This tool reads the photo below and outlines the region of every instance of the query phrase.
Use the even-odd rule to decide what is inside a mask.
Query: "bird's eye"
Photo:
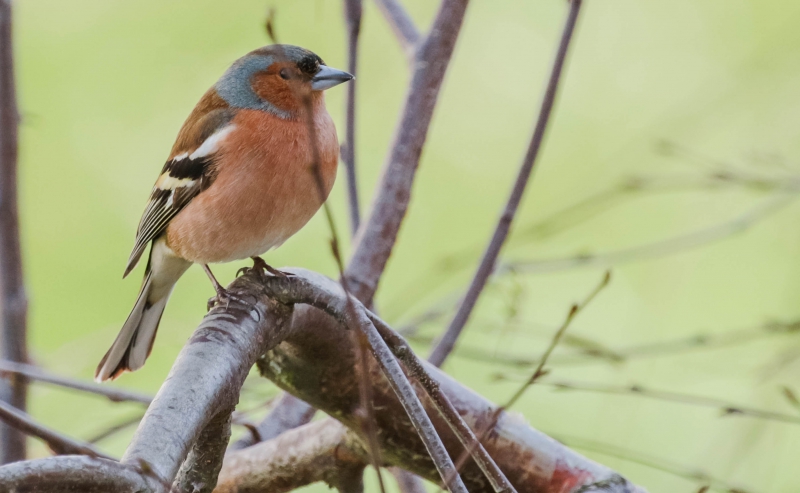
[[[279,74],[282,79],[286,80],[290,79],[290,73],[288,69],[284,68],[280,70]]]

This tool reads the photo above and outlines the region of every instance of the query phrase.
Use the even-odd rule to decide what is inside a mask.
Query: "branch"
[[[17,375],[25,377],[30,380],[40,381],[46,383],[65,388],[102,396],[113,402],[135,402],[147,405],[152,401],[152,397],[132,391],[118,389],[104,385],[67,378],[46,371],[34,365],[5,360],[0,360],[0,377],[8,378],[3,374]]]
[[[562,381],[548,381],[540,384],[553,387],[558,390],[567,391],[581,391],[617,395],[639,396],[662,401],[673,402],[717,409],[724,416],[743,416],[792,424],[800,424],[800,416],[739,405],[722,400],[704,396],[650,389],[637,384],[626,386],[619,386],[584,382]]]
[[[173,489],[179,492],[200,493],[211,493],[217,483],[218,475],[222,466],[223,459],[231,434],[231,415],[233,411],[233,406],[219,412],[206,426],[198,438],[191,451],[183,464],[173,485]]]
[[[290,309],[266,298],[258,283],[247,275],[234,280],[228,289],[241,299],[254,300],[253,304],[232,301],[227,308],[218,307],[211,310],[180,353],[169,375],[150,406],[122,460],[123,464],[135,465],[146,464],[155,476],[168,483],[172,482],[195,440],[217,414],[234,406],[245,378],[256,359],[290,332]]]
[[[571,0],[569,14],[567,18],[540,109],[535,128],[525,157],[520,168],[516,181],[491,239],[458,311],[444,334],[429,356],[429,361],[437,366],[441,365],[453,349],[460,334],[466,324],[481,293],[494,269],[498,257],[507,237],[539,153],[555,100],[560,78],[581,5],[582,0]]]
[[[18,492],[44,492],[119,493],[138,493],[148,491],[157,491],[159,484],[155,479],[140,471],[112,460],[83,456],[59,456],[37,461],[22,461],[0,467],[3,491]]]
[[[514,488],[479,441],[476,436],[462,418],[447,396],[441,390],[439,386],[428,374],[425,370],[422,362],[411,349],[407,342],[376,315],[369,313],[380,334],[389,346],[396,357],[403,362],[411,375],[425,390],[437,410],[445,420],[462,445],[470,454],[482,471],[490,481],[494,490],[498,492],[514,492]]]
[[[346,105],[345,141],[341,150],[342,158],[345,163],[347,172],[347,187],[350,210],[351,231],[354,236],[360,224],[360,212],[356,168],[355,150],[356,87],[357,81],[354,77],[347,86]],[[348,34],[348,72],[357,77],[358,57],[358,44],[362,15],[362,0],[344,0],[345,12]]]
[[[284,393],[278,402],[268,414],[251,433],[234,442],[230,447],[230,451],[239,450],[253,445],[260,442],[269,440],[287,431],[309,423],[317,410],[288,393]]]
[[[299,305],[294,308],[304,325],[298,325],[295,317],[296,331],[258,362],[261,373],[286,390],[337,419],[364,439],[358,420],[353,411],[359,404],[358,382],[353,363],[353,349],[349,335],[340,329],[322,312]],[[512,485],[521,493],[575,493],[580,487],[620,476],[606,468],[578,455],[530,427],[515,416],[502,412],[483,444],[489,456],[493,457]],[[432,481],[437,481],[439,476],[412,424],[407,417],[393,390],[381,372],[373,370],[370,375],[374,396],[376,425],[386,465],[401,467]],[[475,429],[492,417],[495,409],[493,405],[424,362],[425,371],[447,397],[470,428]],[[469,491],[473,493],[493,491],[484,474],[473,462],[468,461],[461,475]],[[452,457],[463,451],[463,447],[444,419],[432,408],[429,414]],[[295,282],[302,279],[326,292],[342,294],[338,284],[317,274],[295,269],[290,281]],[[605,491],[622,491],[636,487],[624,482]],[[317,307],[323,297],[317,292],[311,300]],[[275,279],[269,283],[283,283],[288,281]]]
[[[399,1],[400,0],[376,0],[377,5],[390,25],[396,36],[406,56],[410,61],[413,60],[420,41],[420,34],[413,20]]]
[[[410,192],[443,79],[459,33],[467,5],[467,0],[443,0],[429,36],[420,47],[401,117],[398,123],[391,150],[384,167],[382,179],[369,217],[359,230],[355,242],[356,246],[346,272],[349,288],[354,295],[368,305],[374,294],[380,277],[393,248],[402,221],[405,215],[410,199]]]
[[[114,460],[90,444],[80,442],[38,423],[28,414],[11,406],[4,402],[0,401],[0,420],[9,427],[23,434],[32,436],[44,441],[53,452],[60,455],[65,454],[84,455]]]
[[[345,327],[360,331],[366,336],[371,351],[393,391],[399,399],[416,432],[421,439],[440,476],[451,491],[467,493],[466,488],[458,476],[454,464],[410,383],[405,376],[401,367],[371,320],[366,309],[359,303],[344,293],[341,287],[327,279],[315,274],[310,275],[302,272],[293,272],[292,277],[268,277],[263,280],[263,287],[271,298],[286,304],[304,303],[324,311],[337,320]]]
[[[699,247],[744,232],[752,225],[788,206],[799,197],[795,194],[783,193],[758,205],[729,221],[674,237],[650,243],[602,253],[577,255],[563,258],[515,261],[501,265],[498,269],[498,275],[511,271],[529,274],[561,271],[576,267],[593,265],[608,266],[649,258],[656,258]]]
[[[0,302],[2,313],[0,321],[0,358],[17,362],[27,362],[26,333],[27,299],[24,287],[20,241],[17,196],[18,113],[15,92],[12,35],[12,9],[10,0],[1,0],[0,5]],[[26,454],[25,434],[0,423],[0,464],[24,459]],[[22,411],[26,410],[27,382],[25,378],[16,376],[7,380],[0,380],[0,400]]]
[[[340,487],[355,475],[359,475],[368,459],[366,452],[349,430],[331,418],[304,425],[286,432],[275,438],[244,449],[232,452],[226,456],[215,493],[254,493],[259,492],[284,493],[322,480],[333,487]]]

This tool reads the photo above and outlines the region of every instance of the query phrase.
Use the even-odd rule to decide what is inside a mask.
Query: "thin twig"
[[[616,349],[600,350],[593,348],[582,350],[577,354],[554,355],[550,360],[560,366],[568,366],[594,364],[601,362],[619,363],[634,359],[681,354],[694,350],[704,350],[735,346],[752,342],[756,340],[777,335],[790,335],[800,332],[800,321],[790,321],[788,322],[770,322],[757,327],[734,330],[718,333],[703,333],[675,339],[643,344],[639,344]],[[490,354],[478,348],[462,347],[455,354],[468,359],[519,367],[536,365],[541,361],[537,358],[523,357],[507,353]]]
[[[563,323],[555,333],[550,343],[544,352],[537,367],[533,373],[511,398],[507,401],[505,405],[498,407],[491,413],[491,417],[479,433],[477,433],[477,443],[480,443],[495,426],[501,414],[515,404],[520,397],[534,384],[542,377],[549,373],[545,366],[549,358],[561,339],[563,335],[577,315],[607,286],[610,281],[610,272],[606,272],[603,278],[596,288],[590,292],[588,296],[580,303],[572,305]],[[459,471],[473,450],[468,449],[461,455],[456,463]]]
[[[86,382],[56,375],[33,365],[5,360],[0,360],[0,378],[6,374],[21,375],[29,379],[54,385],[59,387],[102,396],[113,402],[134,402],[149,405],[152,400],[150,396],[131,391],[124,390],[90,382]]]
[[[794,424],[800,424],[800,416],[759,409],[735,404],[719,399],[682,393],[649,389],[640,385],[620,386],[583,382],[564,381],[544,381],[539,384],[549,386],[561,391],[581,391],[615,395],[638,396],[658,400],[712,408],[719,410],[722,416],[743,416],[772,421]]]
[[[607,286],[610,281],[610,272],[606,272],[601,282],[581,303],[573,305],[564,321],[555,334],[547,348],[540,359],[539,363],[534,372],[521,388],[513,395],[503,407],[507,409],[514,405],[517,401],[528,389],[531,386],[548,373],[545,366],[550,356],[558,344],[561,338],[576,316]]]
[[[338,233],[332,211],[327,201],[327,193],[324,178],[321,167],[322,163],[313,112],[313,102],[310,95],[297,92],[293,95],[301,104],[312,155],[310,169],[321,205],[331,234],[330,245],[331,251],[339,271],[341,287],[347,295],[349,310],[351,305],[347,281],[344,275],[344,265],[342,260]],[[372,465],[377,475],[381,493],[385,493],[385,487],[381,471],[380,450],[374,424],[374,411],[371,400],[367,371],[365,365],[356,365],[361,375],[359,386],[361,399],[361,424],[368,437],[368,448]],[[364,345],[358,340],[358,331],[354,331],[354,347],[359,361],[364,359],[365,355]],[[267,30],[273,42],[278,43],[273,30]],[[285,54],[281,53],[281,57],[286,59]]]
[[[6,425],[19,431],[25,435],[29,435],[44,441],[53,452],[60,455],[68,455],[73,454],[112,459],[90,444],[80,442],[36,422],[31,416],[24,412],[15,408],[4,402],[0,401],[0,418]]]
[[[800,197],[796,194],[783,193],[758,205],[729,221],[664,240],[608,252],[595,254],[585,254],[562,258],[508,262],[497,269],[498,275],[510,271],[519,272],[528,274],[560,271],[581,266],[599,265],[606,266],[649,258],[656,258],[695,248],[742,233],[752,225],[792,204]]]
[[[492,237],[457,313],[439,342],[435,347],[427,360],[437,366],[441,365],[453,349],[460,334],[466,324],[481,293],[494,269],[498,257],[508,235],[513,220],[527,185],[538,155],[550,118],[567,53],[581,6],[583,0],[571,0],[569,12],[555,58],[534,131],[525,157],[520,168],[516,181]]]
[[[355,131],[356,111],[356,88],[357,80],[355,78],[348,83],[346,98],[346,112],[345,141],[341,150],[342,158],[346,165],[347,177],[347,187],[351,227],[351,236],[355,235],[360,223],[360,212],[356,166],[356,135]],[[348,35],[348,72],[357,77],[358,61],[358,46],[362,15],[362,0],[344,0],[345,13]]]
[[[784,396],[791,406],[795,408],[796,410],[800,411],[800,400],[797,395],[790,387],[786,386],[781,386],[781,392],[783,396]]]
[[[20,240],[17,195],[18,113],[15,89],[13,56],[12,9],[10,0],[1,0],[0,5],[0,308],[2,315],[0,322],[0,358],[21,363],[27,362],[27,299],[24,286]],[[0,464],[24,459],[26,454],[25,436],[21,432],[0,423]],[[0,401],[20,410],[26,410],[27,380],[18,374],[9,379],[0,381]]]
[[[399,0],[376,0],[377,5],[392,28],[406,56],[409,60],[413,60],[416,50],[419,45],[421,36],[415,24]]]
[[[110,437],[117,433],[136,425],[140,422],[143,416],[140,414],[124,420],[106,428],[87,439],[86,441],[92,444],[97,443]]]

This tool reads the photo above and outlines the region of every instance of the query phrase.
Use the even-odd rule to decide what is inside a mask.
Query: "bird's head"
[[[234,107],[267,111],[282,117],[291,117],[301,109],[308,97],[313,101],[321,98],[322,91],[353,79],[352,74],[326,66],[320,57],[308,50],[292,45],[270,45],[254,51],[237,60],[220,79],[215,86],[218,93],[230,105]]]

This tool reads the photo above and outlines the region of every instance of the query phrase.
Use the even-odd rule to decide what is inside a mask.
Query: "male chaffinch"
[[[123,277],[127,276],[137,264],[148,244],[151,248],[142,286],[134,307],[114,342],[98,366],[95,377],[98,381],[114,379],[124,372],[141,368],[150,352],[162,314],[175,283],[193,263],[201,264],[214,285],[219,300],[228,296],[209,269],[207,264],[252,258],[257,266],[268,267],[258,256],[281,244],[306,224],[322,205],[319,180],[312,169],[315,149],[310,140],[310,120],[314,126],[319,171],[326,198],[335,180],[339,148],[334,124],[325,107],[322,91],[352,79],[352,75],[326,66],[316,54],[299,47],[288,45],[272,45],[255,50],[236,61],[201,99],[179,131],[177,139],[153,189],[138,228],[134,246]]]

